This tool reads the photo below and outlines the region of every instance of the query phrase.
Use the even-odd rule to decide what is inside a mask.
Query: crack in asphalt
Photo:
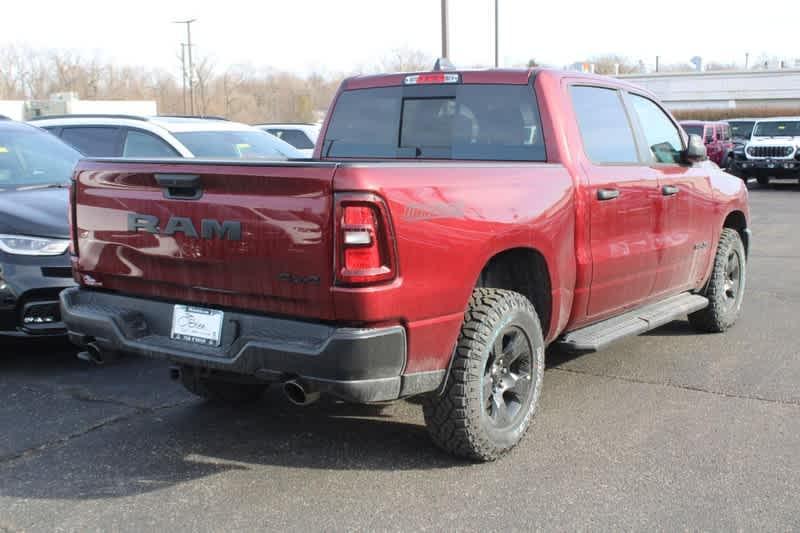
[[[19,459],[27,457],[38,453],[57,448],[71,441],[108,426],[144,415],[153,414],[160,411],[177,407],[192,401],[188,399],[152,407],[133,406],[113,400],[105,400],[97,398],[87,399],[70,395],[72,397],[80,401],[95,401],[125,406],[133,411],[127,413],[107,418],[82,429],[27,449],[9,454],[0,456],[0,465],[4,465]],[[0,533],[4,533],[0,525]]]
[[[681,385],[673,383],[634,378],[624,376],[600,374],[586,371],[567,368],[554,367],[547,370],[558,371],[575,374],[616,380],[639,384],[663,386],[687,391],[704,393],[721,397],[733,399],[754,400],[769,403],[796,407],[800,407],[800,399],[796,400],[780,400],[756,395],[738,394],[722,391],[714,390],[688,385]]]
[[[100,403],[118,406],[136,410],[146,410],[151,408],[145,405],[130,403],[120,400],[99,397],[92,394],[89,390],[79,386],[43,386],[43,387],[28,385],[23,385],[21,389],[31,392],[42,392],[46,394],[53,394],[62,393],[74,400],[92,403]]]

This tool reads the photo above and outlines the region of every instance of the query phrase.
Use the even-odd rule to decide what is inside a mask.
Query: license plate
[[[197,344],[216,347],[220,346],[221,333],[224,315],[222,311],[179,305],[174,305],[171,335],[171,339]]]

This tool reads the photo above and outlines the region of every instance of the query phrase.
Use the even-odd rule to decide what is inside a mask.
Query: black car
[[[729,173],[743,178],[741,163],[747,160],[745,153],[745,148],[751,137],[757,119],[743,118],[741,119],[732,119],[727,121],[730,127],[733,146],[731,152],[728,156],[726,169]]]
[[[68,185],[75,165],[81,155],[56,137],[40,128],[0,118],[0,338],[24,338],[62,336],[66,332],[61,322],[58,298],[60,291],[73,285],[69,256]]]

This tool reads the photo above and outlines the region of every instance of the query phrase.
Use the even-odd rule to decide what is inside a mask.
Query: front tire
[[[531,302],[519,293],[506,290],[479,288],[474,290],[466,312],[450,373],[443,394],[426,398],[423,406],[426,425],[435,444],[452,455],[479,461],[492,461],[507,453],[521,440],[531,423],[542,387],[544,364],[544,341],[538,316]]]
[[[746,282],[746,256],[744,247],[738,232],[730,228],[723,228],[714,262],[714,267],[705,292],[710,304],[705,308],[689,315],[689,321],[692,327],[699,331],[717,333],[725,331],[734,324],[740,313]]]

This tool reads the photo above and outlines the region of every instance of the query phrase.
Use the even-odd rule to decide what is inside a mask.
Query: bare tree
[[[391,51],[388,55],[381,60],[377,70],[381,72],[404,72],[430,70],[433,65],[433,60],[426,54],[418,50],[414,50],[406,48],[400,48]]]
[[[595,65],[595,73],[605,75],[612,75],[617,74],[617,67],[619,74],[628,74],[642,72],[643,68],[641,62],[637,63],[627,57],[614,54],[605,54],[589,58],[586,62]]]

